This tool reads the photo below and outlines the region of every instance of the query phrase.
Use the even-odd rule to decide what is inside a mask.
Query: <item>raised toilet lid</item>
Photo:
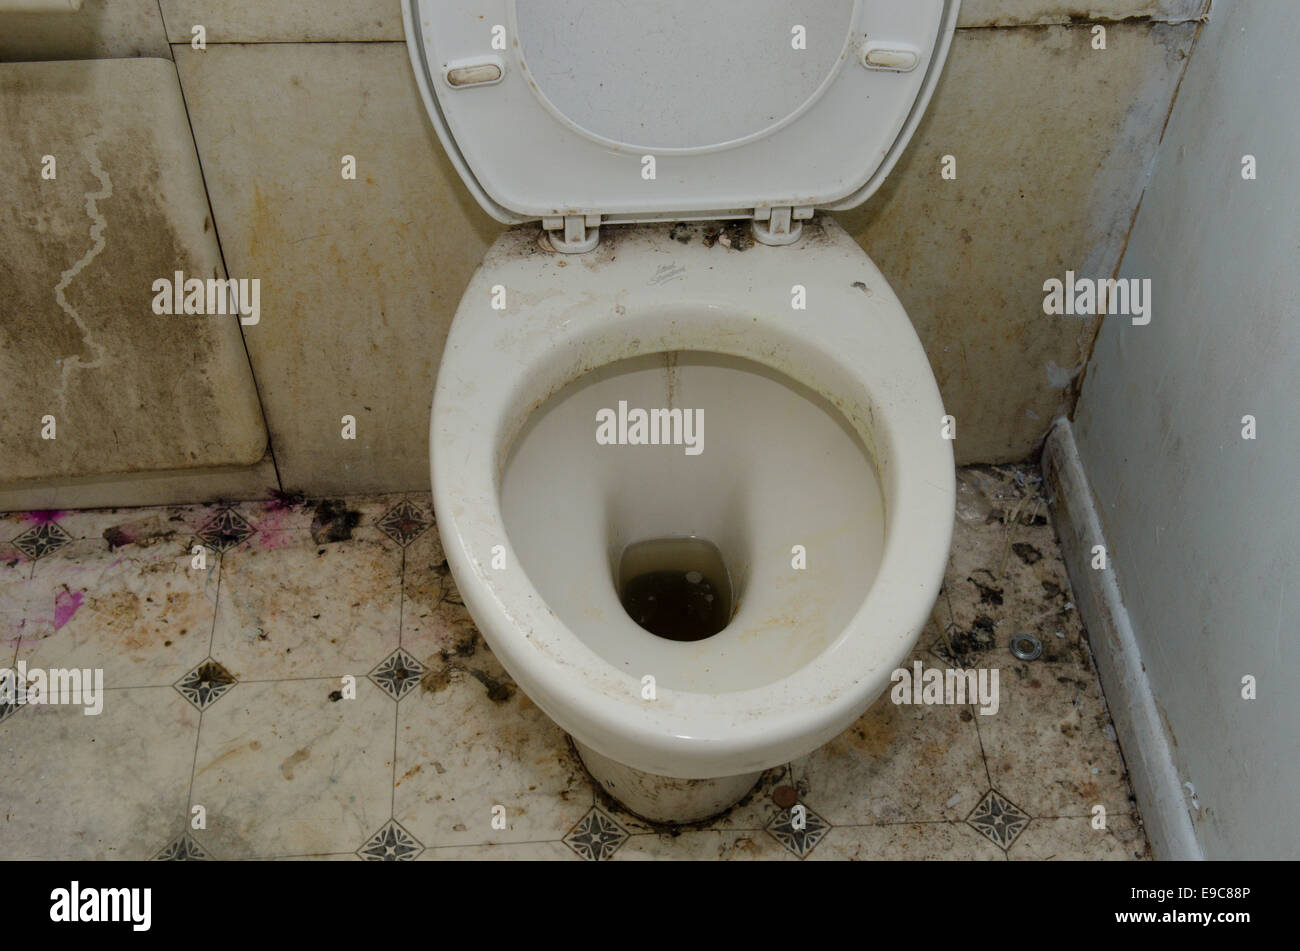
[[[491,216],[508,224],[542,218],[548,228],[568,217],[599,215],[604,222],[771,216],[774,207],[796,219],[810,216],[813,208],[838,209],[860,204],[877,188],[906,145],[933,91],[954,31],[959,0],[602,0],[404,0],[407,40],[423,98],[443,145],[475,197]]]

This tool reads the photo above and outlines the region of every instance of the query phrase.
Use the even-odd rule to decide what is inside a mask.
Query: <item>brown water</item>
[[[710,542],[697,538],[680,537],[647,540],[628,546],[621,557],[618,576],[620,599],[629,616],[644,629],[660,637],[677,641],[697,641],[712,636],[726,627],[732,615],[732,593],[729,575],[719,549]]]

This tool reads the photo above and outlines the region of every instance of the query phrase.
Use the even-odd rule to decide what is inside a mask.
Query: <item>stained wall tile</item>
[[[1209,0],[1113,0],[1085,3],[1068,0],[963,0],[959,20],[959,27],[1014,26],[1036,24],[1060,24],[1087,20],[1104,21],[1134,19],[1151,19],[1164,22],[1183,22],[1200,18],[1209,6]]]
[[[150,57],[171,58],[158,0],[83,0],[82,9],[74,13],[60,14],[38,13],[0,14],[0,61],[22,61]]]
[[[0,135],[0,163],[10,180],[0,197],[0,298],[6,302],[0,325],[0,398],[9,424],[0,429],[0,485],[5,488],[118,474],[257,465],[266,452],[266,432],[236,316],[155,315],[153,282],[181,271],[187,277],[220,277],[222,264],[174,66],[169,59],[113,60],[0,64],[0,99],[7,103]],[[55,439],[41,438],[46,415],[55,417]],[[44,177],[45,155],[54,157],[54,178]]]
[[[914,139],[878,193],[862,207],[838,216],[873,258],[900,297],[926,349],[947,409],[957,420],[955,448],[958,463],[1015,461],[1032,455],[1055,414],[1072,405],[1076,385],[1100,319],[1044,315],[1043,282],[1073,269],[1081,276],[1110,277],[1114,271],[1196,29],[1196,24],[1171,25],[1125,22],[1109,26],[1107,51],[1093,51],[1087,26],[958,31],[944,74]],[[939,177],[945,154],[956,158],[956,180]]]
[[[207,43],[247,43],[270,42],[293,43],[352,41],[403,41],[404,34],[401,10],[402,0],[314,0],[310,5],[294,0],[160,0],[169,39],[174,43],[190,43],[193,25],[200,24],[206,27]]]
[[[202,53],[179,45],[175,51],[227,263],[233,275],[262,279],[262,321],[245,334],[264,405],[284,489],[324,494],[428,489],[428,414],[443,341],[464,286],[500,226],[487,217],[465,191],[429,126],[403,44],[333,44],[215,46]],[[342,179],[341,156],[357,157],[357,180]],[[356,440],[341,439],[343,415],[357,420]]]

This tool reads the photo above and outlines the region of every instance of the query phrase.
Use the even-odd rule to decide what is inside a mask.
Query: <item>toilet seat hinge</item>
[[[762,244],[771,245],[789,245],[798,240],[802,231],[801,221],[812,217],[814,209],[810,206],[780,206],[754,209],[752,227],[755,239]]]
[[[565,253],[581,253],[594,249],[599,241],[599,232],[602,216],[597,214],[542,217],[542,227],[547,233],[552,246],[558,251]]]

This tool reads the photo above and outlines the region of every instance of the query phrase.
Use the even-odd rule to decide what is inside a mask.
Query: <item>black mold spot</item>
[[[1025,563],[1031,565],[1041,560],[1043,556],[1040,550],[1030,544],[1021,542],[1012,544],[1012,549],[1019,558]]]
[[[359,512],[350,509],[340,500],[323,500],[315,505],[316,513],[311,524],[311,535],[316,545],[351,540],[352,531],[359,523],[361,517]]]
[[[690,242],[693,232],[692,227],[684,222],[679,222],[674,224],[669,233],[670,239],[686,244]]]
[[[755,242],[751,229],[746,221],[741,220],[730,222],[722,228],[717,238],[718,243],[729,249],[742,252],[752,248]]]
[[[118,527],[114,526],[104,530],[103,537],[109,546],[110,551],[131,544],[135,539],[130,534]]]
[[[472,668],[464,668],[487,689],[487,697],[495,703],[503,703],[511,698],[516,693],[513,685],[504,681],[499,681],[482,671]]]
[[[980,595],[980,601],[985,604],[1002,605],[1004,601],[1002,590],[994,587],[984,585],[977,581],[972,577],[968,577],[968,581],[975,585]]]

